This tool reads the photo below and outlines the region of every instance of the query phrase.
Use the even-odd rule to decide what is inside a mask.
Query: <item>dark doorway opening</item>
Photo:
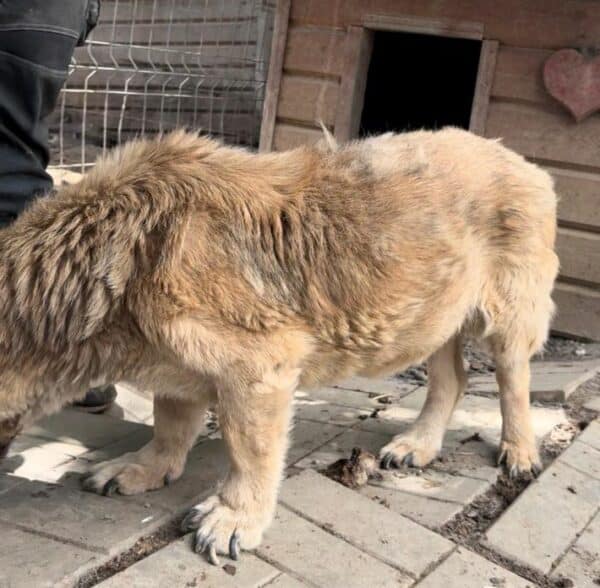
[[[397,132],[420,129],[435,129],[450,125],[468,129],[477,75],[481,45],[480,41],[475,40],[396,32],[375,32],[372,56],[369,66],[363,111],[361,117],[360,132],[361,136],[393,131]]]

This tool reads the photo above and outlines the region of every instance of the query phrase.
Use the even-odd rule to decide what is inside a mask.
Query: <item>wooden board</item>
[[[559,197],[558,216],[562,223],[595,231],[600,233],[600,174],[595,174],[565,169],[546,167],[554,178],[556,191]]]
[[[310,73],[336,77],[341,76],[343,67],[344,53],[345,32],[331,29],[322,29],[311,27],[291,27],[288,32],[288,41],[285,51],[284,70],[302,73]]]
[[[568,114],[558,107],[554,110],[547,110],[528,104],[511,103],[492,100],[490,104],[486,130],[486,137],[503,137],[503,144],[530,158],[542,160],[547,163],[556,162],[586,166],[600,170],[600,113],[593,115],[580,124],[576,124]]]
[[[552,53],[551,51],[536,49],[501,46],[497,58],[496,71],[492,87],[492,96],[506,99],[519,100],[545,105],[557,105],[553,99],[544,88],[542,77],[542,70],[544,62]]]
[[[491,89],[495,71],[498,48],[498,41],[486,40],[482,42],[475,89],[469,127],[470,131],[481,136],[485,136],[485,129],[487,120]]]
[[[557,239],[556,249],[560,260],[560,276],[593,284],[600,290],[600,234],[566,228],[559,228]]]
[[[442,2],[435,0],[347,0],[340,2],[317,0],[293,0],[291,19],[295,24],[342,28],[352,25],[361,26],[365,14],[396,15],[443,19],[447,18],[482,23],[485,28],[485,37],[498,40],[506,45],[555,49],[572,46],[594,46],[600,37],[600,3],[595,0],[456,0]]]
[[[553,331],[564,334],[577,336],[600,341],[600,290],[571,284],[557,283],[553,294],[553,298],[558,307],[558,311],[552,326]]]
[[[317,125],[320,119],[326,126],[333,126],[335,119],[339,85],[331,80],[283,74],[277,113],[278,118],[292,119]]]
[[[308,144],[314,144],[323,138],[323,134],[321,130],[296,126],[288,124],[279,123],[276,125],[273,142],[273,150],[280,151]]]

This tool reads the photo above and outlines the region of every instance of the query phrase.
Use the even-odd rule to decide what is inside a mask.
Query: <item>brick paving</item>
[[[160,586],[268,586],[272,587],[319,586],[441,586],[453,587],[536,586],[517,572],[528,569],[550,579],[570,578],[575,586],[595,586],[599,580],[600,488],[600,422],[593,422],[517,499],[484,534],[482,550],[459,546],[443,536],[441,528],[480,495],[489,490],[500,472],[493,462],[502,424],[492,376],[475,376],[449,427],[441,459],[423,471],[387,471],[359,490],[349,490],[318,472],[356,447],[375,452],[414,419],[425,397],[425,389],[394,378],[374,380],[354,377],[338,386],[297,394],[295,431],[288,458],[288,477],[283,484],[276,519],[256,553],[246,554],[236,563],[222,557],[221,567],[213,567],[191,550],[189,536],[172,542],[101,583],[109,588]],[[184,475],[177,483],[158,491],[134,497],[105,498],[80,491],[78,477],[89,465],[141,447],[151,437],[152,401],[121,387],[117,405],[109,415],[95,416],[68,410],[44,420],[22,435],[0,467],[0,587],[74,586],[83,575],[125,551],[207,495],[226,470],[225,450],[217,432],[207,427],[192,452]],[[542,399],[555,402],[532,407],[538,440],[568,420],[562,403],[595,368],[592,362],[541,362],[534,365],[532,390]],[[597,404],[597,397],[585,401],[591,411]]]

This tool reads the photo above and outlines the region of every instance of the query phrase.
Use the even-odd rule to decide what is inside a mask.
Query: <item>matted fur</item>
[[[255,547],[272,515],[284,458],[294,388],[328,383],[355,373],[366,375],[401,369],[430,357],[430,397],[414,427],[382,449],[383,465],[425,465],[440,449],[445,426],[465,384],[459,340],[467,332],[486,342],[497,360],[504,426],[501,449],[512,471],[529,470],[538,462],[528,411],[529,358],[545,341],[553,308],[550,293],[559,267],[555,253],[556,199],[549,175],[499,144],[450,127],[441,131],[388,134],[337,147],[332,141],[283,153],[257,155],[184,132],[128,144],[101,160],[77,185],[63,187],[53,196],[38,201],[10,227],[0,232],[0,429],[0,446],[5,445],[21,428],[83,394],[90,384],[126,380],[155,392],[155,439],[143,450],[99,467],[87,482],[90,489],[131,493],[157,487],[180,475],[208,403],[216,403],[233,467],[219,494],[197,508],[189,521],[206,540],[198,546],[225,551],[236,528],[242,547]]]

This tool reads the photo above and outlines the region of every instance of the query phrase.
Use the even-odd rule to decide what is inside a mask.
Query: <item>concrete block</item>
[[[596,419],[595,421],[591,422],[579,436],[577,440],[590,446],[600,451],[600,419]]]
[[[354,390],[368,393],[376,395],[386,394],[390,394],[394,396],[402,396],[413,391],[417,386],[400,379],[392,377],[384,378],[369,378],[358,376],[354,376],[336,384],[335,387],[350,390]]]
[[[600,584],[600,512],[594,518],[581,534],[575,543],[570,549],[551,575],[554,579],[561,577],[570,579],[575,587],[580,588],[586,587],[595,588]]]
[[[413,580],[407,574],[397,570],[299,516],[281,506],[277,510],[274,522],[266,533],[262,544],[257,550],[257,554],[273,565],[284,569],[295,577],[311,585],[335,588],[363,588],[367,586],[377,586],[378,588],[407,587],[413,584]]]
[[[600,504],[600,481],[578,471],[559,460],[554,462],[541,476],[526,489],[491,528],[487,534],[487,545],[503,555],[523,563],[545,574],[549,573],[553,565],[584,528]]]
[[[294,402],[294,410],[296,418],[321,422],[343,426],[349,426],[355,424],[359,419],[359,415],[368,416],[371,411],[363,410],[355,408],[331,404],[323,400],[307,397],[297,397]]]
[[[558,457],[558,460],[578,470],[583,473],[600,480],[600,451],[580,441],[576,440]]]
[[[196,554],[192,548],[192,534],[170,544],[112,577],[99,584],[102,588],[162,588],[167,586],[209,588],[253,588],[257,586],[272,585],[270,581],[277,577],[282,572],[250,553],[243,553],[239,561],[233,561],[226,557],[221,557],[221,566],[214,566],[208,563],[205,556]]]
[[[69,575],[76,569],[91,565],[100,558],[98,554],[64,542],[58,541],[33,533],[26,532],[0,523],[0,534],[3,546],[0,550],[0,587],[5,588],[41,588],[57,586],[62,579]]]
[[[446,588],[491,588],[495,587],[518,588],[534,588],[530,582],[501,567],[490,562],[480,556],[465,549],[460,548],[418,584],[420,588],[438,588],[442,586]]]
[[[290,448],[288,451],[287,464],[291,465],[308,455],[313,451],[344,432],[345,428],[339,426],[323,423],[296,419],[291,434],[291,439]]]
[[[417,577],[452,549],[453,544],[440,536],[387,508],[311,470],[306,470],[300,474],[285,480],[279,497],[282,503],[320,526],[327,528],[367,553],[399,569],[404,570]]]

